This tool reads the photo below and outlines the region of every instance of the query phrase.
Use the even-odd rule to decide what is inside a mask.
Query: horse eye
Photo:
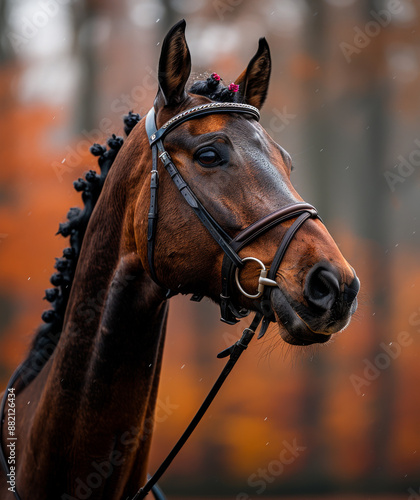
[[[206,150],[199,152],[196,154],[196,158],[201,165],[205,167],[213,167],[218,166],[221,162],[222,164],[222,159],[217,152],[213,149],[206,149]]]

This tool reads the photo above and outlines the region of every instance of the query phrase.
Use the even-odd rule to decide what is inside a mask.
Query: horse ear
[[[243,101],[260,109],[265,101],[268,89],[271,70],[271,60],[269,47],[265,38],[260,38],[258,49],[256,53],[249,63],[247,68],[242,73],[235,82],[239,87],[239,91]]]
[[[163,105],[167,106],[176,105],[183,101],[186,97],[185,86],[189,77],[191,69],[191,61],[190,52],[185,37],[185,30],[186,24],[185,20],[181,20],[170,29],[163,42],[159,63],[158,74],[159,88],[157,96],[157,101],[163,100]]]

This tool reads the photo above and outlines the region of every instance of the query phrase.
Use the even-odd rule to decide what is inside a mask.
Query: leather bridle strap
[[[166,134],[183,123],[193,118],[201,117],[212,114],[232,112],[246,113],[259,121],[260,115],[258,109],[251,105],[240,103],[232,103],[213,102],[197,106],[196,106],[180,113],[176,115],[165,123],[160,129],[148,134],[150,145],[162,140]],[[154,114],[154,107],[148,112]],[[148,133],[148,125],[146,121],[146,130]]]
[[[279,224],[306,212],[313,216],[317,216],[317,211],[313,206],[307,203],[299,202],[282,208],[258,220],[243,230],[233,239],[231,243],[234,249],[238,251],[272,228]]]
[[[312,215],[312,212],[302,212],[290,227],[283,238],[273,260],[268,273],[267,278],[274,279],[277,271],[288,247],[291,241],[298,230],[305,221],[312,216],[316,216],[316,212]]]
[[[156,148],[152,148],[152,165],[150,187],[150,203],[148,217],[148,228],[147,232],[148,248],[148,263],[153,280],[162,287],[164,286],[159,281],[156,275],[154,265],[154,242],[158,213],[158,194],[159,180],[157,151]]]
[[[168,455],[153,475],[142,488],[141,488],[131,500],[139,500],[144,499],[168,468],[201,420],[207,410],[219,391],[224,382],[238,360],[243,351],[246,349],[262,319],[261,313],[256,313],[252,322],[249,327],[244,329],[242,336],[235,344],[219,353],[218,357],[223,358],[229,356],[227,363],[199,409],[184,432]]]
[[[267,275],[267,280],[275,280],[276,274],[283,259],[289,245],[296,233],[306,220],[312,217],[319,217],[316,210],[302,212],[288,229],[275,255]],[[262,297],[261,304],[265,316],[258,337],[258,339],[262,338],[266,332],[270,322],[274,320],[274,314],[271,308],[271,303],[270,299],[272,291],[272,287],[265,287]]]

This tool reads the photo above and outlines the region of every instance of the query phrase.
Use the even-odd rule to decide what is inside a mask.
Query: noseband
[[[244,296],[254,300],[255,307],[264,316],[259,338],[263,336],[270,322],[275,320],[270,303],[271,288],[278,286],[275,277],[287,249],[297,231],[308,218],[319,218],[316,208],[306,203],[298,203],[286,206],[262,218],[248,226],[233,238],[229,236],[210,214],[183,178],[164,147],[163,140],[167,134],[186,121],[217,113],[241,113],[259,121],[260,115],[258,109],[248,104],[212,102],[191,108],[173,117],[157,130],[154,107],[147,114],[145,126],[152,152],[152,158],[150,206],[148,217],[148,263],[153,280],[161,287],[167,289],[157,278],[154,263],[154,252],[158,214],[158,188],[159,184],[158,157],[178,189],[186,201],[223,251],[224,255],[221,272],[222,290],[220,297],[221,321],[232,325],[249,314],[249,310],[235,306],[232,297],[235,285]],[[276,226],[291,219],[295,219],[293,223],[287,230],[268,270],[258,258],[250,257],[241,258],[237,253],[257,238]],[[261,268],[256,294],[248,294],[240,284],[240,271],[248,261],[256,261]],[[203,297],[199,295],[193,295],[192,300],[200,301]],[[176,294],[168,290],[167,297]]]

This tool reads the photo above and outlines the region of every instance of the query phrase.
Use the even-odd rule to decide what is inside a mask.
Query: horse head
[[[212,235],[195,214],[178,183],[184,182],[236,249],[243,263],[240,269],[228,260],[229,278],[229,306],[239,317],[244,310],[262,311],[266,317],[277,323],[282,339],[291,344],[304,345],[328,341],[330,335],[345,328],[356,309],[359,283],[354,271],[345,259],[321,220],[313,212],[291,238],[271,283],[271,292],[255,299],[262,266],[269,270],[280,244],[299,214],[292,210],[292,216],[282,218],[278,224],[267,225],[243,247],[235,239],[249,226],[287,208],[306,206],[291,182],[292,159],[285,149],[272,139],[251,113],[251,107],[260,109],[266,99],[271,69],[270,51],[266,39],[260,39],[258,50],[240,76],[227,88],[215,72],[205,81],[196,82],[186,91],[191,69],[191,57],[185,37],[185,22],[181,21],[170,30],[163,43],[159,64],[159,85],[153,111],[156,130],[166,127],[157,156],[164,151],[180,175],[175,184],[163,167],[159,177],[159,209],[156,213],[153,259],[148,258],[147,225],[148,189],[141,190],[136,208],[134,228],[137,250],[145,268],[162,288],[179,293],[206,296],[219,303],[223,300],[221,270],[227,258],[218,238]],[[140,125],[136,133],[144,135],[144,125]],[[223,104],[212,103],[230,103],[231,109],[223,110]],[[242,112],[244,103],[249,106],[250,113]],[[210,108],[208,113],[196,113],[200,109]],[[149,155],[149,166],[156,171],[158,159],[154,168]],[[237,113],[234,104],[239,103]]]

